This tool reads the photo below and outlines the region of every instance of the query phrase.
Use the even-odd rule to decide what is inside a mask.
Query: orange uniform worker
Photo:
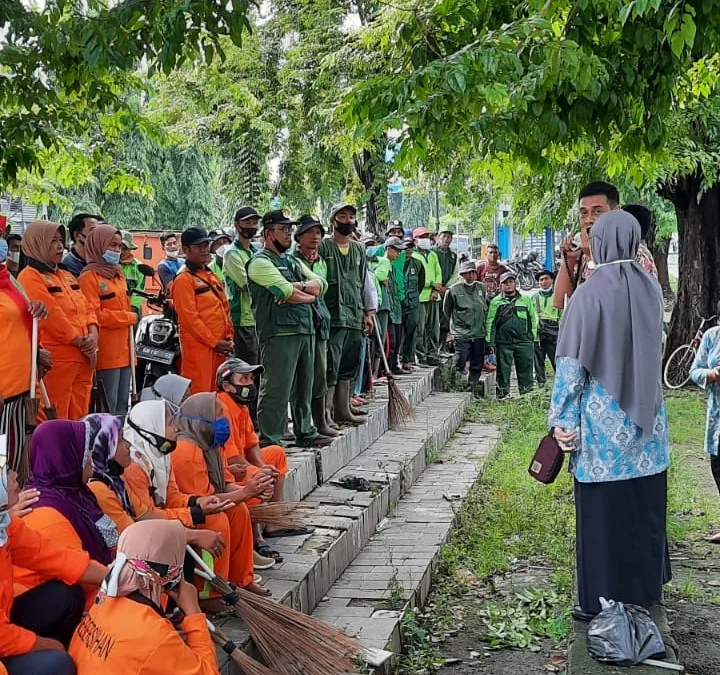
[[[16,474],[5,467],[0,474],[0,666],[10,675],[73,675],[75,671],[72,661],[64,650],[83,612],[83,593],[76,584],[80,581],[98,587],[107,571],[104,566],[91,561],[87,553],[68,549],[52,542],[26,525],[23,519],[13,515],[19,496]],[[45,582],[17,599],[13,599],[14,569],[17,564],[41,574]]]
[[[186,541],[183,527],[177,522],[155,520],[133,524],[121,536],[118,547],[118,557],[95,604],[81,622],[73,636],[69,651],[77,666],[78,675],[208,675],[219,675],[214,646],[209,634],[205,616],[200,609],[196,590],[182,579],[183,561]],[[172,622],[165,618],[162,606],[164,592],[173,599],[185,615],[177,631]]]
[[[245,502],[251,498],[266,495],[272,488],[272,476],[261,471],[249,477],[244,487],[235,484],[221,448],[229,439],[230,433],[229,422],[223,413],[222,408],[214,393],[202,393],[191,396],[183,403],[173,421],[178,433],[177,449],[172,455],[172,463],[179,489],[188,494],[206,496],[214,495],[223,500],[230,500],[236,505],[226,512],[230,527],[230,538],[227,542],[230,550],[230,563],[229,580],[249,591],[262,595],[269,595],[268,590],[254,582],[253,561],[253,536],[250,516]]]
[[[109,225],[100,225],[88,234],[85,244],[85,251],[88,263],[79,278],[80,286],[92,310],[97,318],[100,331],[97,360],[97,378],[103,384],[111,414],[125,416],[128,409],[131,374],[130,340],[129,329],[137,323],[137,315],[131,310],[126,279],[119,264],[122,238],[119,230]]]
[[[34,221],[26,228],[22,246],[28,265],[20,272],[19,280],[30,299],[43,302],[49,308],[49,320],[40,323],[40,339],[45,348],[51,352],[54,368],[45,376],[44,381],[50,400],[55,406],[59,419],[77,420],[88,413],[92,386],[92,372],[96,365],[98,342],[97,319],[80,288],[77,279],[69,272],[58,267],[64,251],[65,231],[64,226],[48,221]]]
[[[218,367],[233,350],[233,327],[230,317],[230,310],[223,283],[208,267],[211,260],[210,239],[203,228],[191,227],[181,235],[182,248],[186,256],[186,264],[173,281],[171,292],[178,318],[181,353],[182,357],[181,374],[191,380],[193,393],[215,391],[215,375]]]

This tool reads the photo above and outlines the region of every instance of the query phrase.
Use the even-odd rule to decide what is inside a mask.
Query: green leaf
[[[671,45],[671,49],[674,55],[679,58],[681,55],[685,46],[685,37],[681,31],[676,31],[672,36],[670,41]]]
[[[683,18],[682,31],[682,35],[688,48],[692,48],[695,40],[696,32],[696,26],[691,14],[685,14]]]

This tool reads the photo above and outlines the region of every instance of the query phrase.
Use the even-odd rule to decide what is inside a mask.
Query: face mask
[[[427,238],[421,238],[417,240],[417,246],[422,250],[430,250],[431,246],[431,241]]]
[[[470,286],[474,284],[475,283],[473,280],[465,278],[464,281],[465,285]]]
[[[213,445],[217,447],[222,446],[229,440],[231,433],[229,420],[225,417],[222,417],[214,421],[214,436]]]
[[[287,245],[281,243],[277,240],[273,239],[272,242],[275,248],[282,254],[286,252],[289,248],[289,244]]]
[[[256,236],[257,232],[257,229],[254,229],[240,228],[239,232],[242,237],[249,240]]]
[[[349,223],[342,223],[336,222],[334,224],[334,228],[337,232],[343,236],[349,236],[354,229],[355,225],[353,222]]]
[[[168,259],[172,260],[177,259],[179,255],[179,251],[167,251],[165,255]]]
[[[114,251],[108,251],[103,252],[103,259],[107,264],[111,265],[115,265],[119,264],[121,255],[120,252]]]
[[[0,238],[0,263],[5,262],[8,256],[9,245],[5,239]]]
[[[118,477],[122,476],[124,471],[124,467],[122,467],[115,459],[110,459],[108,462],[108,472],[111,476]]]
[[[540,293],[545,296],[548,296],[552,294],[553,292],[553,288],[551,287],[548,289],[540,289]]]
[[[235,392],[231,392],[230,395],[234,401],[241,405],[249,406],[255,399],[257,395],[257,388],[255,384],[251,385],[235,386]]]
[[[19,264],[20,260],[20,252],[18,251],[16,252],[9,252],[7,255],[7,260],[16,264]]]

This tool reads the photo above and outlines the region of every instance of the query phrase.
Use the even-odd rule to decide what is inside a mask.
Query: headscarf
[[[102,482],[114,492],[126,513],[133,518],[136,518],[124,481],[120,475],[113,474],[110,470],[110,460],[114,459],[120,437],[122,425],[121,419],[109,414],[90,414],[83,419],[86,429],[86,442],[91,447],[93,467],[93,478]]]
[[[214,422],[216,418],[216,393],[205,392],[190,396],[180,407],[173,419],[173,423],[177,431],[178,440],[187,440],[198,446],[202,450],[206,463],[210,481],[217,492],[225,492],[225,479],[222,460],[219,448],[214,445]]]
[[[63,420],[50,420],[39,425],[32,435],[30,451],[31,476],[25,487],[38,489],[40,496],[34,508],[47,507],[55,509],[69,521],[80,538],[84,549],[92,559],[107,565],[111,559],[109,548],[117,545],[119,535],[113,521],[102,512],[92,492],[83,481],[84,468],[91,456],[91,447],[87,444],[85,423]]]
[[[158,448],[131,426],[130,422],[141,430],[164,437],[166,432],[166,402],[157,400],[140,402],[132,408],[126,420],[123,430],[123,437],[131,444],[131,459],[142,468],[149,477],[156,506],[164,507],[167,496],[167,487],[170,475],[171,465],[170,457],[160,452]]]
[[[141,400],[165,400],[174,406],[179,407],[191,385],[191,380],[176,374],[170,373],[159,377],[152,386],[144,389],[141,394]]]
[[[101,588],[101,596],[114,597],[125,597],[135,592],[141,593],[159,607],[164,585],[181,579],[186,542],[185,529],[179,521],[157,520],[135,522],[123,532],[118,543],[117,556]]]
[[[24,233],[21,245],[22,251],[27,257],[35,260],[54,269],[56,266],[49,261],[52,245],[52,241],[56,233],[60,231],[64,242],[65,238],[65,228],[60,224],[43,220],[38,220],[30,223]]]
[[[8,467],[4,465],[0,472],[0,507],[6,507],[9,503],[8,480]],[[10,511],[6,509],[0,512],[0,549],[8,542],[8,536],[6,531],[11,521]],[[4,463],[6,458],[2,458]]]
[[[645,438],[652,434],[656,416],[663,401],[661,379],[662,350],[661,345],[664,310],[661,287],[635,260],[640,240],[640,226],[634,217],[624,211],[616,210],[602,215],[593,226],[590,233],[591,252],[595,267],[593,274],[573,295],[561,323],[556,355],[578,359],[586,370],[601,383],[635,425],[641,429]]]
[[[87,265],[83,271],[89,270],[95,272],[104,278],[111,279],[116,276],[122,274],[122,269],[120,265],[112,265],[105,262],[103,255],[106,251],[111,243],[114,236],[119,233],[119,230],[111,225],[104,224],[96,226],[89,234],[85,242],[85,252],[87,261]]]

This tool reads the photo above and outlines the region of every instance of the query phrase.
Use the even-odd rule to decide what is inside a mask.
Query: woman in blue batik
[[[663,321],[663,303],[660,285],[634,261],[640,241],[640,226],[633,216],[620,210],[607,213],[597,220],[590,233],[591,254],[595,265],[593,275],[574,293],[560,327],[557,350],[557,369],[549,418],[556,440],[570,451],[570,469],[574,477],[576,513],[576,562],[579,605],[573,610],[577,618],[587,620],[600,611],[599,597],[650,607],[662,599],[662,586],[671,579],[666,537],[667,468],[669,463],[668,429],[661,384],[661,345]]]
[[[705,332],[690,372],[691,379],[699,386],[708,391],[709,395],[708,400],[705,439],[704,443],[706,452],[710,455],[710,464],[712,475],[720,492],[720,457],[718,453],[720,442],[720,327],[715,327]],[[720,544],[720,532],[708,538],[711,542]],[[720,313],[720,302],[717,309]]]

